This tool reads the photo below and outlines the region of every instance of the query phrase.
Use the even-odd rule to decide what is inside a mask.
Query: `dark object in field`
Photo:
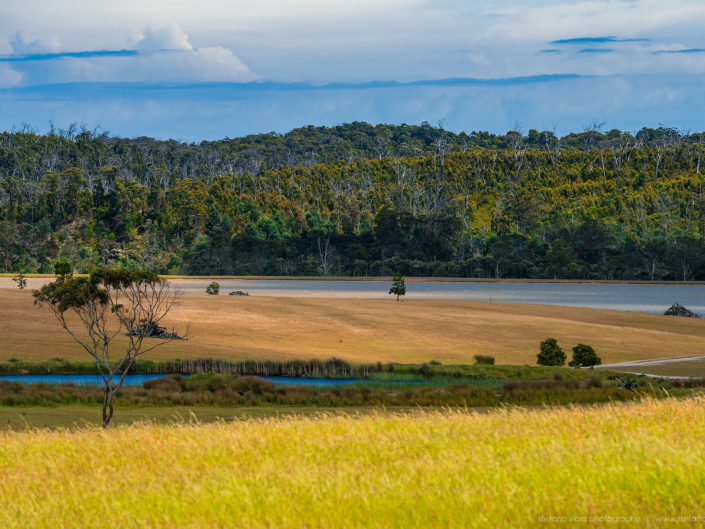
[[[12,281],[16,282],[18,286],[19,289],[23,289],[27,286],[27,282],[26,277],[22,272],[19,272],[17,276],[12,279]]]
[[[487,355],[474,355],[474,357],[476,364],[483,365],[494,365],[495,363],[495,358],[491,356]]]
[[[700,318],[700,316],[681,305],[675,302],[669,309],[664,312],[664,315],[677,316],[695,318]]]
[[[618,387],[621,389],[630,390],[628,391],[633,391],[638,388],[638,383],[630,379],[624,380],[624,381],[620,379],[616,376],[615,379],[618,383]]]
[[[206,292],[209,295],[218,295],[219,293],[220,285],[215,280],[208,285]]]
[[[417,374],[421,375],[425,378],[430,378],[432,375],[432,370],[429,364],[425,362],[417,369]]]
[[[140,336],[148,338],[159,338],[167,340],[185,340],[186,338],[180,336],[175,332],[168,332],[166,328],[160,326],[152,322],[139,325],[135,328],[132,329],[125,335],[130,336]]]
[[[249,294],[250,293],[238,290],[237,291],[233,291],[229,293],[229,295],[234,296],[249,296]]]

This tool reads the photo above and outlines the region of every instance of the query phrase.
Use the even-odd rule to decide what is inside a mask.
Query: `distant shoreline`
[[[406,282],[466,283],[496,283],[559,284],[618,284],[688,286],[705,285],[705,281],[676,281],[620,280],[572,279],[548,279],[476,278],[426,277],[405,277]],[[227,280],[250,281],[313,281],[370,282],[392,282],[392,276],[329,276],[325,277],[319,276],[227,276],[223,275],[205,276],[163,275],[164,279],[193,280]],[[26,274],[25,278],[54,278],[53,274]],[[0,273],[0,278],[9,278],[16,277],[17,273]],[[87,274],[76,274],[76,276],[87,276]]]

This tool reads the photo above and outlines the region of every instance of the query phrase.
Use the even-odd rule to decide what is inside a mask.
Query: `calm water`
[[[100,386],[104,383],[99,375],[83,374],[48,374],[46,375],[0,375],[0,381],[6,380],[30,384],[44,383],[51,384],[60,384],[73,383],[78,386]],[[130,374],[125,377],[123,386],[141,386],[144,382],[166,376],[160,374]]]
[[[348,385],[364,382],[370,382],[363,379],[350,378],[346,379],[323,378],[293,377],[269,376],[260,376],[261,379],[270,381],[278,385],[299,386],[315,386],[322,387]]]
[[[49,374],[45,375],[0,375],[0,381],[6,380],[30,384],[42,383],[53,384],[60,384],[73,383],[78,386],[101,386],[103,382],[99,375],[76,374]],[[366,381],[362,379],[333,379],[281,377],[259,377],[281,385],[299,385],[324,387],[329,386],[349,385]],[[140,386],[146,381],[160,378],[167,375],[157,374],[132,374],[125,377],[124,386]]]
[[[423,282],[407,282],[407,299],[438,299],[513,302],[607,309],[653,313],[662,313],[675,302],[679,303],[696,312],[705,314],[705,285],[665,284],[541,283]],[[389,298],[388,292],[391,282],[373,281],[322,281],[300,280],[219,280],[221,295],[236,290],[248,292],[252,296],[334,297],[357,298]],[[175,287],[186,294],[203,294],[209,280],[175,280]]]
[[[705,285],[665,284],[549,283],[450,282],[407,281],[407,299],[438,299],[512,302],[581,307],[655,313],[662,313],[674,303],[678,303],[705,316]],[[237,290],[248,292],[251,296],[368,298],[391,299],[388,292],[392,281],[327,281],[305,280],[219,280],[221,296]],[[179,279],[171,281],[178,291],[188,294],[204,294],[210,279]],[[38,288],[48,280],[44,278],[29,278],[29,288]],[[10,278],[0,278],[0,288],[17,288]]]

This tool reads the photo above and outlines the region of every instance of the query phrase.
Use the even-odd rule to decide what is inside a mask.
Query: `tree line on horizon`
[[[51,272],[56,259],[69,259],[80,272],[99,266],[142,268],[160,273],[290,275],[380,275],[598,279],[705,280],[705,200],[702,169],[705,133],[686,134],[672,128],[644,129],[633,135],[617,130],[602,132],[599,123],[561,138],[549,131],[456,134],[430,125],[372,125],[357,122],[336,127],[306,127],[283,134],[263,134],[196,144],[140,138],[117,138],[76,127],[40,135],[27,130],[0,133],[0,272]]]

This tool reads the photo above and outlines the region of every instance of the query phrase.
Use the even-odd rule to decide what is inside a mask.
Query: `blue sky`
[[[357,120],[392,123],[443,122],[451,130],[504,132],[517,126],[569,132],[596,120],[611,128],[630,130],[662,124],[688,130],[705,130],[705,38],[701,37],[705,18],[705,1],[599,0],[570,1],[528,0],[482,2],[451,0],[350,0],[170,1],[123,0],[119,2],[25,0],[0,6],[0,129],[10,130],[25,123],[43,132],[51,120],[60,128],[74,122],[126,136],[144,135],[193,141],[271,131],[284,132],[305,124],[330,125]]]

